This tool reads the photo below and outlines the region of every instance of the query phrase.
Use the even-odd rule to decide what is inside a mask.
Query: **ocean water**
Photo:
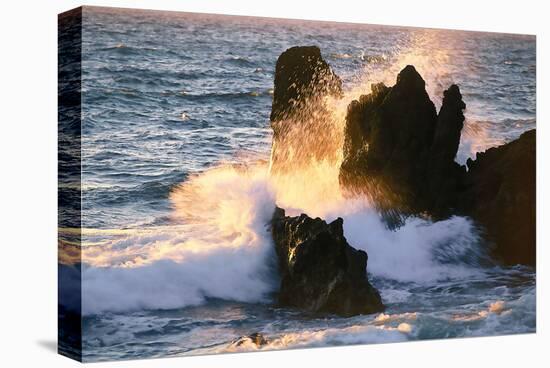
[[[502,268],[491,260],[475,225],[468,218],[456,217],[436,223],[412,217],[397,231],[389,231],[365,199],[342,199],[337,186],[338,167],[324,162],[276,180],[267,173],[272,139],[269,123],[275,63],[281,52],[294,45],[316,45],[344,83],[345,99],[332,105],[336,121],[342,122],[347,104],[379,81],[392,85],[399,70],[412,63],[426,80],[429,95],[439,108],[443,90],[453,83],[459,84],[468,110],[457,161],[462,163],[475,153],[517,138],[522,132],[535,127],[536,41],[532,36],[175,13],[85,8],[83,28],[82,133],[83,247],[82,251],[83,357],[88,361],[188,355],[224,352],[409,341],[413,340],[536,332],[535,299],[535,270],[521,266]],[[387,310],[382,314],[345,318],[313,315],[275,306],[274,297],[278,284],[274,251],[267,225],[276,204],[293,213],[303,212],[329,220],[343,216],[345,235],[351,245],[369,253],[368,277],[380,291]],[[237,346],[231,343],[238,337],[260,331],[270,342],[261,348],[247,343]]]

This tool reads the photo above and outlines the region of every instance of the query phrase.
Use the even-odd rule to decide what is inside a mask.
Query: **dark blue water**
[[[325,181],[313,189],[304,191],[304,178],[292,177],[283,183],[270,180],[266,171],[271,145],[269,122],[275,62],[282,51],[294,45],[318,45],[327,61],[342,78],[346,92],[345,103],[333,107],[341,117],[350,100],[370,90],[369,85],[381,81],[391,85],[400,69],[411,63],[420,71],[437,106],[444,90],[452,83],[459,84],[467,106],[465,127],[457,160],[462,162],[489,147],[512,140],[535,125],[535,38],[526,36],[173,13],[85,8],[83,31],[83,201],[84,269],[83,273],[84,355],[87,360],[121,359],[256,349],[252,346],[232,347],[231,340],[260,330],[271,340],[270,349],[535,332],[535,271],[520,267],[503,269],[487,263],[474,225],[466,219],[455,218],[435,224],[413,219],[397,232],[388,231],[371,208],[323,195],[334,190],[334,168],[317,167]],[[388,307],[385,315],[348,318],[306,316],[296,311],[275,308],[271,304],[277,281],[270,238],[265,226],[276,203],[324,217],[344,216],[346,236],[352,245],[369,252],[369,273]],[[230,165],[247,163],[246,169]]]

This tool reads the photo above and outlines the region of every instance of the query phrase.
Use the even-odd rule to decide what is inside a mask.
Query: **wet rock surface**
[[[363,251],[355,249],[348,244],[343,233],[343,221],[340,217],[329,224],[319,218],[311,218],[304,214],[294,217],[287,217],[283,209],[277,208],[273,216],[271,229],[279,262],[281,284],[278,299],[280,305],[299,308],[311,312],[331,313],[346,316],[379,312],[384,309],[379,293],[368,281],[366,272],[368,255]]]
[[[305,104],[316,102],[325,95],[339,95],[342,91],[341,80],[332,70],[328,63],[323,59],[319,48],[315,46],[297,46],[288,49],[281,54],[277,60],[275,72],[273,102],[270,118],[272,122],[290,118],[302,112]]]
[[[244,336],[240,337],[231,343],[231,346],[237,347],[245,345],[250,343],[256,345],[256,347],[261,347],[268,344],[269,342],[265,337],[263,334],[256,332],[246,336]]]
[[[468,173],[466,177],[466,191],[461,195],[462,211],[468,214],[483,226],[488,240],[492,243],[494,255],[505,264],[525,264],[535,266],[536,256],[536,130],[531,130],[522,134],[519,139],[498,147],[491,148],[483,153],[478,153],[475,160],[468,160]]]
[[[291,169],[309,164],[312,160],[336,160],[336,153],[339,148],[339,143],[334,140],[335,129],[334,120],[326,104],[326,97],[340,98],[342,93],[342,86],[340,78],[333,72],[329,64],[323,59],[319,48],[315,46],[297,46],[284,51],[277,60],[275,72],[273,102],[270,118],[273,135],[271,166],[271,173],[283,173]]]

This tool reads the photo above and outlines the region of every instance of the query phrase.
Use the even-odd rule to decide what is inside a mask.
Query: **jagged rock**
[[[315,46],[301,46],[290,48],[281,54],[276,63],[272,109],[270,117],[273,133],[273,142],[271,162],[271,173],[285,171],[291,166],[293,170],[302,165],[310,164],[311,160],[336,159],[336,154],[340,147],[340,142],[334,136],[336,127],[332,115],[326,107],[326,96],[340,97],[342,92],[341,81],[321,55],[319,48]]]
[[[427,215],[436,220],[456,214],[470,216],[482,227],[488,240],[493,243],[493,254],[505,264],[535,264],[535,240],[536,236],[535,205],[536,148],[534,131],[523,134],[520,139],[478,154],[475,161],[468,160],[468,170],[454,161],[459,146],[464,120],[463,111],[466,107],[458,86],[454,85],[445,91],[441,109],[438,115],[425,90],[424,81],[412,66],[407,66],[398,75],[396,84],[392,87],[387,87],[382,84],[373,85],[370,94],[362,96],[348,106],[344,136],[344,158],[340,170],[340,185],[350,195],[368,195],[386,216],[390,227],[400,225],[400,215]]]
[[[414,215],[427,216],[436,220],[456,214],[470,216],[484,229],[487,239],[493,243],[494,254],[506,264],[535,264],[535,132],[527,133],[519,140],[477,155],[477,160],[468,162],[468,170],[455,161],[464,122],[463,112],[466,107],[458,86],[454,85],[444,92],[441,110],[437,112],[425,89],[425,82],[412,65],[408,65],[400,72],[394,86],[388,87],[383,84],[372,85],[371,93],[349,103],[343,139],[343,157],[339,178],[342,189],[349,195],[368,195],[378,207],[391,227],[400,225],[401,216]],[[312,160],[333,159],[338,147],[333,147],[339,140],[331,126],[332,121],[324,103],[326,95],[340,95],[342,83],[322,58],[317,47],[299,47],[286,50],[277,61],[273,107],[271,118],[274,135],[270,172],[275,173],[288,168],[299,170],[301,165]]]
[[[387,87],[382,84],[373,85],[371,94],[363,96],[349,104],[344,135],[344,157],[340,173],[340,183],[347,192],[353,194],[369,194],[383,212],[396,212],[406,214],[416,214],[428,212],[435,216],[445,216],[455,206],[453,194],[460,185],[465,170],[454,162],[460,138],[464,117],[462,111],[465,107],[458,86],[453,85],[446,91],[439,116],[425,89],[425,82],[413,66],[409,65],[400,72],[394,87]]]
[[[466,107],[459,89],[458,85],[452,85],[448,90],[444,91],[442,106],[438,115],[434,139],[432,146],[433,156],[436,161],[441,161],[445,163],[453,162],[457,153],[459,146],[461,134],[465,118],[463,112]]]
[[[466,172],[464,167],[455,162],[455,158],[458,151],[461,134],[465,118],[463,112],[466,107],[459,89],[458,85],[451,85],[448,90],[444,91],[444,95],[441,108],[439,112],[429,159],[427,163],[427,178],[422,197],[426,199],[425,209],[437,218],[447,217],[456,213],[459,202],[456,194],[464,190],[464,177]]]
[[[343,234],[343,221],[340,217],[329,224],[319,218],[313,219],[304,214],[296,217],[287,217],[283,209],[277,208],[272,219],[272,233],[279,261],[281,284],[278,299],[280,305],[300,308],[312,312],[326,312],[346,316],[379,312],[384,309],[379,293],[368,281],[366,271],[368,257],[366,252],[355,249],[348,244]]]
[[[468,214],[484,227],[487,237],[494,244],[493,252],[501,261],[507,264],[525,264],[535,266],[536,256],[536,129],[522,133],[519,139],[476,155],[476,161],[468,159],[468,173],[466,177],[467,191],[461,195],[462,211]]]

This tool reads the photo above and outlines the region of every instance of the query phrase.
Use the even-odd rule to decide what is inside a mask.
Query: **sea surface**
[[[84,361],[95,361],[262,350],[525,333],[536,332],[535,270],[520,266],[503,268],[490,259],[476,226],[467,218],[457,217],[434,223],[424,219],[411,218],[397,231],[388,230],[376,212],[362,199],[342,199],[337,192],[337,168],[321,163],[306,173],[298,172],[283,180],[273,180],[268,173],[272,134],[269,123],[276,58],[286,49],[298,45],[316,45],[344,83],[345,101],[334,105],[335,115],[344,117],[346,105],[379,81],[393,86],[397,73],[409,63],[425,78],[428,92],[439,109],[443,91],[452,83],[459,84],[466,106],[466,122],[457,159],[462,164],[475,153],[517,138],[522,132],[535,127],[536,38],[532,36],[179,13],[85,8],[83,26],[82,134],[83,246],[82,280]],[[345,235],[351,245],[367,251],[369,280],[379,289],[387,309],[383,314],[346,318],[314,315],[278,307],[274,304],[278,281],[273,246],[267,225],[276,203],[294,213],[302,212],[329,220],[343,216]],[[232,341],[255,332],[261,332],[270,343],[260,348],[248,342],[237,347]]]

